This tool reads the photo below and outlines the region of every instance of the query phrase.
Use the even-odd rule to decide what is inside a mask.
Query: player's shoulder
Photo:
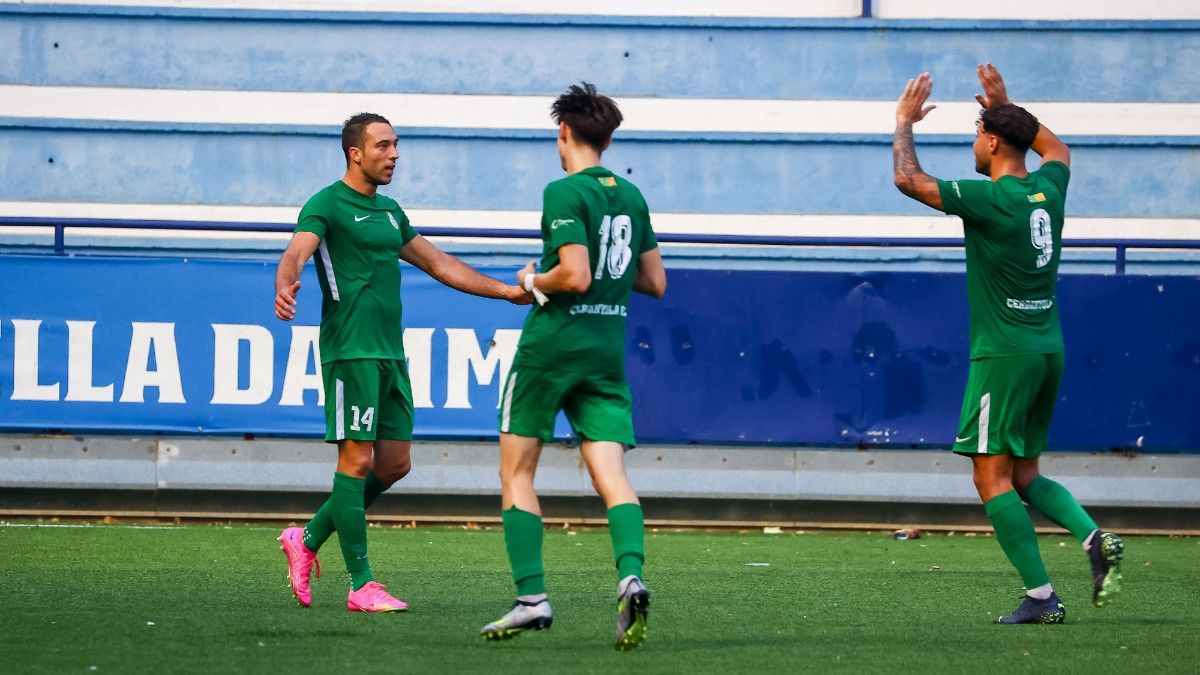
[[[1043,179],[1048,180],[1057,185],[1066,183],[1070,177],[1070,169],[1068,165],[1061,161],[1057,160],[1051,160],[1043,163],[1037,170],[1032,173]]]
[[[640,189],[635,183],[620,176],[614,174],[615,186],[623,195],[627,195],[644,204],[644,197]]]
[[[576,173],[550,182],[545,186],[543,193],[543,201],[550,201],[577,200],[584,194],[588,187],[590,179],[580,173]]]
[[[337,182],[329,185],[317,192],[308,199],[301,210],[301,215],[310,214],[322,214],[327,213],[337,208],[337,200],[339,192]]]
[[[990,196],[996,191],[996,183],[989,179],[949,179],[940,181],[944,191],[948,191],[960,199],[970,199]]]

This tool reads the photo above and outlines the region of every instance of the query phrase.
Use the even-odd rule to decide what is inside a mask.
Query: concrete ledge
[[[265,517],[293,518],[312,512],[328,490],[335,451],[331,445],[311,440],[208,438],[32,437],[0,435],[0,513],[13,514]],[[970,478],[970,462],[947,451],[919,450],[642,446],[627,455],[630,476],[653,519],[714,525],[765,521],[799,525],[840,524],[985,525]],[[1071,489],[1081,502],[1109,521],[1143,529],[1195,529],[1200,520],[1200,455],[1060,454],[1044,457],[1042,470]],[[494,517],[499,490],[496,446],[490,443],[418,442],[413,449],[414,471],[383,498],[371,517],[475,519]],[[536,483],[549,512],[577,521],[604,517],[576,449],[553,445],[544,450]]]

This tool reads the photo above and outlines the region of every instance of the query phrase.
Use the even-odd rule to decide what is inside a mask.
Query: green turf
[[[369,552],[378,578],[413,606],[407,614],[377,615],[349,614],[345,609],[347,579],[335,540],[322,553],[326,575],[315,585],[314,608],[300,609],[288,590],[275,527],[211,525],[139,529],[117,526],[82,528],[0,526],[0,661],[5,672],[88,673],[213,672],[295,673],[304,672],[637,672],[788,672],[838,670],[852,672],[1194,672],[1200,657],[1200,538],[1126,538],[1125,592],[1111,607],[1092,608],[1086,559],[1073,539],[1042,537],[1048,568],[1067,609],[1067,625],[1001,627],[988,622],[1017,605],[1020,584],[991,537],[935,536],[900,543],[883,534],[647,533],[647,582],[653,594],[648,642],[634,653],[614,653],[615,583],[607,531],[548,531],[546,541],[548,582],[556,613],[553,629],[494,644],[479,638],[478,628],[506,610],[513,594],[498,530],[371,528]]]

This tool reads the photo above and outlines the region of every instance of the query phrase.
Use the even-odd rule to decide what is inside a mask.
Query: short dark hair
[[[362,112],[352,116],[344,122],[341,135],[342,148],[347,164],[349,163],[349,148],[354,147],[362,147],[366,127],[371,124],[380,122],[391,125],[387,119],[380,115],[373,113]]]
[[[980,122],[985,132],[997,135],[1020,151],[1025,151],[1030,148],[1038,132],[1040,124],[1037,118],[1022,107],[1011,103],[989,107],[983,110],[980,115]]]
[[[599,152],[605,148],[610,140],[613,132],[623,122],[623,117],[616,104],[611,98],[598,93],[595,85],[584,82],[579,85],[571,85],[567,91],[556,99],[551,107],[551,116],[554,121],[566,123],[575,135]]]

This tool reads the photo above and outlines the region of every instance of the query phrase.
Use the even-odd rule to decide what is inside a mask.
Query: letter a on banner
[[[183,392],[173,323],[132,322],[133,330],[126,370],[120,402],[144,402],[146,387],[155,387],[159,389],[158,403],[185,403]],[[156,370],[149,370],[150,355],[153,350]]]

